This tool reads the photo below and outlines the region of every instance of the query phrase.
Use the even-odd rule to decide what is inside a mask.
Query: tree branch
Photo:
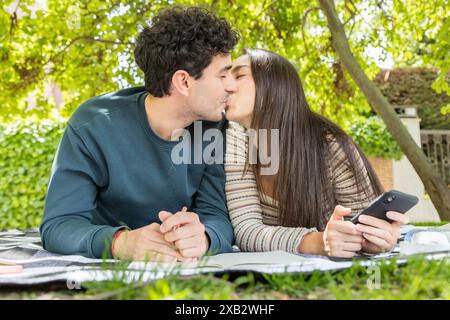
[[[302,18],[302,23],[301,28],[302,38],[304,45],[306,54],[309,55],[309,50],[306,41],[305,35],[304,28],[306,24],[307,18],[309,13],[315,10],[319,10],[322,8],[318,7],[313,7],[306,10]]]
[[[356,14],[356,12],[357,10],[355,5],[352,0],[345,0],[345,5],[344,5],[347,10],[350,14],[350,16],[348,20],[344,22],[344,26],[351,20],[353,20]],[[354,9],[354,10],[349,7],[349,4],[350,2]]]
[[[133,45],[135,44],[131,42],[117,41],[109,40],[105,39],[97,38],[89,36],[78,36],[71,40],[68,45],[67,45],[60,51],[48,59],[44,64],[44,66],[51,62],[55,61],[57,57],[63,54],[75,43],[81,40],[91,41],[95,42],[99,42],[108,44],[127,45]]]
[[[20,4],[20,0],[16,2],[18,3],[17,4],[16,7],[12,12],[10,15],[11,24],[10,25],[10,34],[9,32],[10,37],[10,39],[12,35],[16,24],[17,24],[17,11],[19,8]]]
[[[263,5],[263,9],[260,11],[256,17],[257,18],[258,18],[271,7],[277,2],[279,1],[277,0],[273,0],[269,5],[265,6],[266,1],[264,1]]]
[[[84,15],[83,16],[93,15],[97,15],[102,12],[106,11],[111,12],[113,8],[114,8],[120,5],[121,3],[121,1],[120,0],[118,1],[113,2],[115,3],[111,3],[111,5],[107,7],[100,8],[99,10],[95,11],[88,11],[86,5],[85,8],[86,12],[82,14]]]
[[[109,44],[126,45],[134,45],[134,42],[118,41],[104,39],[87,36],[83,36],[82,39],[89,41],[105,43]]]

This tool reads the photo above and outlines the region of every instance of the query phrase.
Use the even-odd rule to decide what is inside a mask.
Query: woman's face
[[[227,105],[225,109],[227,119],[238,123],[247,128],[249,128],[251,123],[255,100],[255,83],[251,72],[250,59],[246,54],[234,60],[231,72],[236,82],[235,91],[229,96]]]

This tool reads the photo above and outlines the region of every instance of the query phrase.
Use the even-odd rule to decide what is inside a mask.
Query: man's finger
[[[201,224],[187,224],[189,225],[184,225],[174,230],[165,233],[164,235],[164,239],[169,242],[174,242],[183,239],[189,238],[197,235],[202,234],[205,232],[205,227]]]
[[[177,261],[177,257],[160,253],[161,252],[153,251],[143,251],[141,254],[140,258],[136,260],[150,261],[155,262],[175,262]]]
[[[170,246],[172,244],[166,240],[163,234],[158,231],[160,230],[157,231],[153,231],[145,232],[140,235],[140,238],[144,241],[146,241],[158,243]]]
[[[191,248],[197,247],[197,246],[201,245],[201,238],[194,236],[193,237],[182,239],[175,241],[175,243],[174,243],[177,249],[181,252],[181,250],[185,250]]]
[[[143,227],[144,229],[149,230],[155,231],[159,231],[160,227],[160,224],[156,223],[152,223],[148,225]]]
[[[159,225],[155,224],[157,226],[150,226],[152,225],[147,226],[140,230],[140,232],[137,240],[141,243],[149,243],[146,245],[152,245],[152,243],[157,243],[167,245],[167,246],[171,246],[171,244],[167,241],[165,239],[163,234],[159,232]],[[126,245],[128,241],[132,241],[130,237],[130,236],[129,232],[125,232],[122,237],[121,242]]]
[[[203,249],[202,248],[197,246],[198,247],[196,247],[185,249],[180,250],[180,252],[183,257],[190,258],[201,257],[203,253]]]
[[[198,215],[192,212],[184,212],[180,211],[169,217],[162,223],[160,227],[160,231],[163,233],[173,230],[173,227],[180,225],[187,224],[199,221],[198,216]]]
[[[171,213],[167,211],[160,211],[158,214],[158,216],[161,222],[163,222],[168,218],[173,215],[171,214],[173,213]]]
[[[158,243],[151,241],[148,241],[141,243],[138,248],[138,251],[146,252],[147,251],[158,252],[162,254],[178,257],[180,256],[180,253],[175,249],[171,246],[164,244]]]

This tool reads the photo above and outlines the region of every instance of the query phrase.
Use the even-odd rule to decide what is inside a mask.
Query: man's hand
[[[173,248],[172,244],[164,239],[163,235],[160,231],[160,224],[154,223],[135,230],[122,232],[114,241],[114,250],[113,255],[116,259],[131,260],[140,260],[166,262],[174,262],[178,260],[183,261],[185,260],[177,250]]]
[[[350,214],[351,210],[350,208],[344,208],[343,206],[337,205],[329,221],[323,234],[324,249],[328,256],[343,257],[353,257],[356,253],[362,249],[362,232],[358,231],[353,223],[349,221],[344,221],[343,217]]]
[[[387,211],[386,216],[394,222],[390,223],[381,219],[366,215],[359,216],[358,220],[357,229],[361,232],[364,239],[362,245],[363,252],[372,253],[380,253],[390,251],[396,244],[401,235],[400,226],[408,223],[409,219],[403,214],[393,211]]]
[[[209,247],[209,243],[208,238],[205,232],[205,226],[201,223],[198,215],[194,212],[180,211],[174,214],[166,211],[161,211],[158,216],[162,222],[160,230],[163,235],[165,240],[174,244],[176,248],[184,258],[200,258],[206,253]]]

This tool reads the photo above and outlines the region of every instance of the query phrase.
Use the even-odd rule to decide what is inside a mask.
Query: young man
[[[179,142],[173,139],[173,132],[182,127],[192,134],[197,120],[202,120],[202,131],[212,128],[223,129],[222,113],[229,93],[233,91],[234,82],[228,70],[232,67],[230,53],[239,37],[226,21],[203,9],[175,7],[160,13],[152,19],[152,25],[143,29],[136,40],[135,59],[145,76],[145,87],[131,88],[95,97],[81,105],[70,118],[56,155],[48,187],[43,222],[40,228],[44,249],[63,254],[79,254],[90,257],[112,256],[119,259],[146,259],[168,261],[197,259],[206,253],[230,252],[234,235],[227,211],[224,191],[225,177],[222,163],[204,164],[175,164],[172,158],[172,150]],[[194,139],[203,139],[197,135]]]

